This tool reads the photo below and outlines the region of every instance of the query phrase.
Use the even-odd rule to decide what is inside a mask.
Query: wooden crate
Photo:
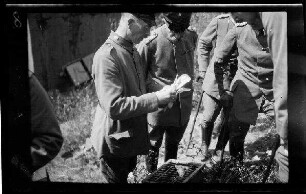
[[[199,174],[201,173],[198,173],[202,166],[203,165],[199,163],[195,163],[189,162],[191,163],[180,162],[176,160],[171,159],[161,166],[154,172],[146,177],[142,182],[143,183],[186,183],[193,182],[193,183],[198,180],[198,178],[194,176]]]

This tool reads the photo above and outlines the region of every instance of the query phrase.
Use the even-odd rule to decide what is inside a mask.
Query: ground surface
[[[60,125],[64,138],[64,143],[60,152],[54,160],[48,164],[51,180],[58,182],[79,182],[98,183],[102,181],[102,177],[99,168],[99,162],[92,148],[90,149],[91,145],[89,140],[93,116],[97,102],[92,85],[88,86],[64,95],[59,93],[50,94],[55,106],[56,113],[60,121]],[[256,162],[260,161],[264,161],[268,159],[272,149],[273,141],[273,136],[275,132],[274,124],[267,119],[264,114],[259,114],[256,125],[251,127],[245,141],[245,162],[254,162],[254,166],[248,169],[257,173],[244,179],[245,183],[252,183],[261,181],[265,167],[256,166]],[[202,115],[202,108],[197,118],[190,145],[187,154],[185,152],[190,135],[191,127],[191,122],[195,114],[195,110],[192,112],[188,126],[179,146],[178,155],[178,161],[188,163],[192,162],[201,163],[201,156],[199,152],[201,134],[199,128],[199,122]],[[137,166],[133,173],[130,173],[128,181],[131,183],[140,183],[148,174],[145,167],[144,156],[139,156]],[[158,167],[164,164],[163,158],[164,154],[164,143],[160,150]],[[271,175],[267,182],[274,182],[275,164],[273,164]],[[210,147],[211,152],[214,148],[217,141],[217,137],[213,137]],[[198,97],[195,91],[194,102],[196,106]],[[225,157],[228,157],[228,144],[225,150]]]

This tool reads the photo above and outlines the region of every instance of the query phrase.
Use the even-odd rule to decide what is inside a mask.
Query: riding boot
[[[169,160],[170,159],[177,159],[177,157],[178,145],[176,144],[168,143],[166,140],[165,145],[165,156],[164,160],[165,162]]]
[[[211,137],[213,128],[213,123],[209,122],[204,122],[199,126],[201,126],[202,134],[202,140],[201,151],[204,158],[208,156],[208,149],[211,141]]]
[[[230,147],[229,145],[230,151],[230,155],[236,159],[241,163],[243,162],[244,148],[244,141],[230,141]]]
[[[225,129],[221,130],[221,131],[219,135],[215,150],[220,150],[224,149],[226,145],[229,140],[229,130],[231,129],[229,129],[227,124],[224,124],[226,125],[222,127],[227,127],[227,129]]]

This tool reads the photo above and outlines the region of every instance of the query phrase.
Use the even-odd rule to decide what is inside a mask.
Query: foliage
[[[49,164],[50,176],[52,181],[69,182],[93,182],[98,183],[102,181],[102,176],[99,168],[100,164],[93,149],[91,149],[89,138],[94,114],[97,103],[97,99],[94,88],[91,84],[67,93],[63,94],[56,92],[50,94],[53,103],[56,111],[56,114],[60,121],[60,125],[64,138],[64,144],[58,156]],[[274,123],[270,121],[261,113],[255,126],[252,126],[246,138],[245,147],[245,162],[253,161],[255,165],[245,166],[233,166],[230,162],[226,163],[228,171],[233,172],[239,171],[240,176],[237,181],[245,183],[253,183],[261,181],[263,172],[265,169],[265,165],[259,165],[255,164],[257,162],[254,158],[259,158],[264,162],[268,158],[272,148],[272,139],[276,133]],[[184,153],[189,139],[190,126],[190,122],[184,136],[179,146],[178,155],[178,160],[190,162],[201,162],[201,158],[199,152],[201,133],[196,123],[188,154]],[[146,169],[144,156],[138,156],[136,169],[129,175],[128,183],[140,183],[149,174]],[[160,150],[159,161],[159,166],[163,165],[164,147],[164,142]],[[273,182],[276,166],[273,164],[270,177],[267,182]],[[211,147],[212,149],[218,139],[213,138]],[[210,171],[210,176],[215,176],[214,171]],[[195,90],[195,98],[200,96],[196,92]],[[224,182],[226,177],[219,181]],[[201,110],[198,117],[201,118]],[[195,114],[193,110],[191,117]]]
[[[201,171],[203,179],[202,180],[203,183],[262,183],[263,177],[264,179],[264,174],[267,168],[268,160],[253,161],[245,162],[242,164],[228,157],[229,158],[225,158],[223,164],[217,164],[211,168],[205,168]],[[271,168],[271,172],[266,182],[272,183],[275,182],[275,170],[276,166],[274,162]]]

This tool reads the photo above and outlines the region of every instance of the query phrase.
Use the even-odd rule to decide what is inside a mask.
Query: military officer
[[[173,83],[176,77],[187,73],[192,79],[194,75],[194,52],[196,45],[196,33],[187,29],[190,23],[191,13],[171,13],[163,13],[163,19],[165,24],[154,30],[151,37],[144,40],[138,45],[138,49],[141,59],[146,66],[145,68],[146,82],[148,92],[153,92],[159,90],[165,86]],[[157,169],[159,151],[163,138],[164,133],[165,135],[165,156],[164,160],[173,159],[177,158],[178,145],[183,136],[188,123],[192,107],[192,93],[193,95],[192,83],[190,82],[185,87],[191,90],[179,94],[177,99],[171,108],[161,109],[152,113],[148,114],[148,118],[150,142],[151,145],[149,153],[146,158],[147,169],[150,173]]]
[[[274,119],[274,103],[272,86],[273,72],[273,65],[270,51],[268,47],[266,33],[262,25],[260,22],[250,25],[245,22],[236,25],[233,29],[229,31],[225,37],[221,46],[215,53],[216,58],[215,59],[215,73],[221,97],[219,98],[224,107],[232,107],[229,120],[230,132],[230,155],[242,162],[244,149],[244,139],[248,131],[250,124],[255,125],[257,118],[259,112],[264,112],[269,118]],[[235,44],[237,45],[239,55],[238,56],[238,69],[234,78],[230,85],[229,77],[227,71],[228,65],[222,62],[229,54]]]
[[[198,53],[199,75],[198,80],[199,78],[204,79],[202,86],[203,91],[204,90],[202,102],[204,107],[203,115],[201,123],[202,136],[202,140],[201,151],[204,159],[208,157],[208,149],[210,144],[212,132],[214,128],[214,123],[218,115],[219,115],[218,123],[215,124],[219,125],[223,122],[224,116],[223,112],[220,113],[222,107],[219,100],[220,96],[219,91],[214,72],[214,65],[211,63],[214,61],[214,57],[210,61],[210,57],[214,50],[215,49],[219,48],[225,36],[229,30],[233,28],[237,21],[239,22],[237,18],[232,16],[231,12],[226,14],[222,14],[212,19],[210,23],[206,28],[199,39],[197,51]],[[230,66],[231,79],[235,74],[237,67],[237,54],[238,54],[236,49],[232,49],[231,53],[231,57],[226,61]],[[228,138],[220,139],[219,137],[216,149],[213,156],[216,161],[220,161],[220,155],[223,145],[225,146],[227,142]]]
[[[305,109],[305,76],[306,74],[304,62],[306,59],[306,52],[304,31],[302,26],[303,22],[302,11],[298,9],[294,9],[294,14],[292,11],[288,12],[240,12],[238,16],[245,20],[249,23],[262,22],[263,26],[267,33],[267,39],[271,52],[272,58],[274,65],[273,90],[275,101],[275,116],[276,128],[280,137],[280,145],[276,153],[275,158],[278,164],[278,168],[277,177],[279,182],[286,183],[305,184],[305,162],[306,158],[305,151],[305,117],[302,113]],[[288,114],[290,113],[292,119],[288,129]],[[287,101],[293,107],[292,111],[288,110]],[[290,43],[291,47],[288,47],[287,39]],[[288,143],[290,146],[288,151]],[[289,162],[290,164],[290,172],[289,169]],[[288,88],[290,92],[288,94]]]
[[[97,106],[92,130],[91,139],[98,156],[101,160],[101,167],[103,178],[105,183],[127,183],[128,174],[136,167],[137,159],[137,155],[143,154],[147,154],[149,146],[148,132],[147,127],[147,113],[156,111],[158,107],[163,106],[176,99],[176,93],[169,87],[161,88],[150,93],[146,92],[144,76],[139,55],[134,45],[138,43],[150,33],[150,26],[154,24],[155,18],[154,14],[128,13],[122,13],[119,25],[115,33],[112,31],[106,41],[96,52],[93,59],[93,77],[95,82],[95,86],[99,102]]]

